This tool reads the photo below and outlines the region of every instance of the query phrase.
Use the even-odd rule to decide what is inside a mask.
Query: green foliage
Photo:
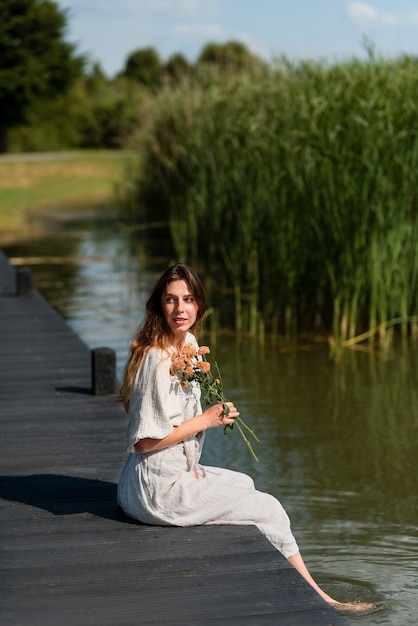
[[[64,95],[52,101],[41,102],[32,108],[28,116],[27,124],[18,127],[10,133],[10,150],[14,152],[25,152],[69,149],[82,147],[95,148],[129,148],[133,137],[138,131],[139,115],[144,97],[144,88],[132,81],[121,78],[108,80],[97,64],[86,77],[80,80]]]
[[[391,62],[371,58],[366,62],[352,61],[338,65],[281,62],[277,68],[262,68],[256,73],[206,72],[157,97],[153,131],[146,145],[146,157],[138,188],[142,222],[166,222],[177,258],[198,266],[234,296],[235,328],[254,335],[267,327],[272,333],[323,330],[332,333],[335,346],[341,346],[360,333],[379,325],[383,342],[389,320],[398,318],[406,334],[409,319],[418,311],[418,213],[417,209],[418,135],[418,77],[416,61],[405,57]]]
[[[164,73],[166,77],[173,81],[178,81],[191,73],[192,69],[191,65],[182,54],[176,53],[170,57],[164,66]]]
[[[152,115],[148,100],[157,92],[180,83],[195,73],[197,69],[180,54],[173,54],[164,65],[153,48],[145,48],[132,53],[126,63],[125,71],[115,78],[109,79],[104,73],[98,63],[84,69],[84,75],[73,81],[70,87],[52,97],[40,96],[27,101],[27,106],[16,124],[9,133],[9,149],[14,152],[59,150],[82,147],[129,148],[134,138],[147,132]],[[200,80],[210,80],[211,68],[219,70],[218,65],[204,64],[199,67]],[[238,51],[245,56],[245,48],[239,43]],[[65,24],[65,14],[61,14],[62,23]],[[10,0],[10,6],[14,5],[18,0]]]
[[[72,97],[67,95],[51,101],[42,101],[33,106],[27,116],[26,123],[12,128],[9,133],[8,151],[12,153],[24,152],[57,151],[77,147],[80,143],[80,136],[77,126],[72,121],[78,110],[78,104]]]
[[[87,92],[84,99],[84,105],[79,111],[76,122],[80,137],[79,146],[86,147],[127,148],[138,127],[139,121],[139,113],[143,98],[141,87],[124,78],[117,78],[112,81],[104,81],[95,84],[94,88],[87,86]]]
[[[64,92],[81,73],[83,65],[83,58],[74,56],[74,45],[65,42],[66,14],[60,11],[56,3],[50,0],[3,0],[0,4],[0,108],[2,112],[1,123],[4,145],[6,141],[5,134],[9,128],[26,120],[31,109],[43,100],[52,99]]]
[[[136,81],[149,88],[155,89],[158,85],[160,80],[162,69],[162,64],[158,54],[153,48],[149,47],[147,48],[139,49],[131,53],[126,60],[125,67],[122,73],[122,76]]]
[[[223,70],[234,71],[248,69],[261,65],[261,60],[247,49],[245,45],[240,42],[231,40],[223,44],[214,43],[212,42],[205,45],[200,54],[197,63],[198,66],[209,64],[215,65]]]

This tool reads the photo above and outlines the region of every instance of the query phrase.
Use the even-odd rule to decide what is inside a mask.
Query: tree
[[[32,108],[44,100],[48,100],[63,94],[82,73],[84,58],[74,54],[75,46],[64,40],[67,24],[67,13],[59,9],[53,0],[0,0],[0,152],[7,151],[7,140],[9,129],[25,121]]]
[[[166,75],[171,80],[175,81],[179,81],[183,77],[190,73],[192,68],[190,64],[184,56],[180,53],[174,53],[168,60],[164,66],[164,71]]]
[[[254,55],[240,42],[231,40],[224,44],[210,43],[206,44],[200,54],[197,63],[198,65],[209,64],[213,64],[218,65],[221,69],[228,70],[251,69],[257,67],[261,64],[261,60],[255,55]]]
[[[89,91],[95,92],[101,87],[109,82],[99,62],[94,62],[92,66],[85,70],[85,74],[84,81],[86,88]]]
[[[101,147],[114,148],[127,148],[139,124],[139,113],[146,89],[137,83],[122,77],[117,77],[111,81],[105,80],[94,85],[85,83],[85,101],[74,121],[80,135],[80,147],[97,148]]]
[[[162,69],[162,64],[159,55],[153,48],[149,47],[136,50],[129,55],[126,61],[122,76],[139,82],[149,88],[153,89],[157,87],[160,80]]]

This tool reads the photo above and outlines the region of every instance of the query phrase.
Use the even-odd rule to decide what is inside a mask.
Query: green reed
[[[283,59],[275,67],[248,73],[225,75],[214,72],[197,75],[181,86],[161,92],[154,103],[152,129],[144,143],[143,172],[138,187],[141,221],[165,221],[170,232],[174,255],[203,271],[232,302],[235,330],[264,337],[264,332],[294,334],[304,331],[320,330],[330,332],[336,351],[365,330],[378,326],[383,344],[387,338],[387,321],[400,317],[403,334],[407,334],[411,317],[417,312],[418,264],[417,242],[418,228],[416,189],[418,166],[418,64],[407,57],[389,61],[371,57],[368,61],[352,61],[336,65],[321,63],[291,63]]]

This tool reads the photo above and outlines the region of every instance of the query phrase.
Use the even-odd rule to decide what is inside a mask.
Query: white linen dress
[[[291,531],[289,518],[279,501],[269,494],[256,490],[252,479],[245,474],[222,468],[203,466],[199,463],[205,434],[200,433],[170,447],[152,452],[139,454],[135,451],[134,444],[143,438],[161,439],[170,434],[175,426],[202,413],[200,402],[200,390],[196,382],[182,388],[178,376],[170,376],[171,354],[152,347],[139,368],[131,395],[127,436],[129,453],[119,479],[117,497],[118,503],[127,515],[144,523],[155,525],[188,526],[214,524],[256,525],[274,546],[286,557],[292,556],[299,550]],[[197,345],[194,335],[189,332],[185,342]]]

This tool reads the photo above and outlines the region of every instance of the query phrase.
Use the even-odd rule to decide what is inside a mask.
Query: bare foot
[[[330,603],[332,607],[338,611],[343,612],[358,613],[370,611],[376,608],[376,605],[373,603],[369,603],[351,602],[345,603],[334,601]]]
[[[359,613],[363,613],[371,611],[375,609],[376,605],[372,603],[349,602],[345,603],[336,601],[319,587],[310,574],[299,551],[291,557],[288,557],[288,560],[303,577],[317,592],[328,604],[338,611],[342,612]]]

